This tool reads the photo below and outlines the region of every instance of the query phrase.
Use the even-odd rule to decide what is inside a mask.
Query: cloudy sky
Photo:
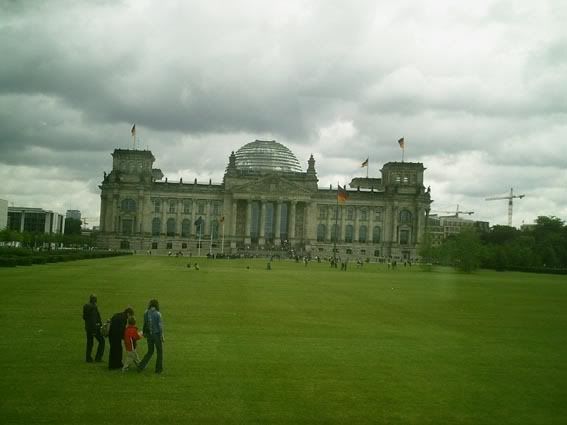
[[[454,211],[458,204],[462,210],[474,211],[474,218],[501,225],[507,222],[507,202],[483,200],[511,189],[527,197],[514,203],[514,224],[531,223],[539,215],[555,215],[567,221],[567,1],[503,1],[479,0],[463,2],[448,0],[346,1],[342,0],[284,1],[145,0],[38,1],[4,0],[0,7],[0,197],[17,206],[36,206],[63,212],[76,208],[97,225],[100,207],[99,186],[104,171],[110,171],[112,149],[131,147],[130,127],[136,122],[139,145],[154,152],[156,164],[171,181],[177,179],[221,182],[230,152],[255,139],[275,139],[293,150],[305,170],[310,153],[314,155],[321,187],[366,174],[359,164],[369,156],[370,175],[377,175],[385,162],[402,160],[397,139],[406,138],[405,161],[423,162],[426,168],[425,184],[432,186],[433,210]]]

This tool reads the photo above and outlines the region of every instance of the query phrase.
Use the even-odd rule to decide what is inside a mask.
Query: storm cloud
[[[378,174],[383,163],[402,159],[396,140],[406,137],[405,160],[423,162],[427,169],[425,178],[435,200],[433,210],[474,209],[476,218],[496,224],[506,223],[506,202],[485,202],[484,197],[507,192],[512,187],[527,197],[515,204],[514,224],[530,223],[539,215],[556,215],[567,220],[567,79],[567,32],[564,28],[567,7],[562,1],[481,1],[465,3],[411,1],[289,1],[285,2],[239,1],[156,1],[97,1],[3,2],[0,10],[0,175],[3,182],[0,197],[18,205],[43,207],[64,212],[66,208],[80,209],[88,217],[99,216],[98,186],[104,171],[110,171],[112,149],[131,147],[130,128],[136,122],[139,146],[153,150],[157,166],[170,178],[221,180],[230,152],[255,139],[270,138],[285,144],[295,153],[304,169],[310,153],[314,155],[321,187],[350,181],[353,176],[366,174],[359,164],[369,156],[371,176]]]

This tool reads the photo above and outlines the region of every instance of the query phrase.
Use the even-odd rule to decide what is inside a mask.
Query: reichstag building
[[[343,202],[337,202],[337,187],[319,187],[315,159],[311,156],[304,171],[296,157],[287,147],[275,141],[256,140],[231,153],[222,182],[167,181],[160,169],[153,168],[155,159],[151,151],[115,149],[111,173],[105,173],[101,186],[100,244],[106,248],[150,251],[154,253],[179,253],[195,255],[217,254],[256,255],[290,254],[329,257],[335,248],[338,256],[365,259],[416,259],[422,242],[431,201],[429,190],[425,190],[423,183],[423,163],[391,162],[384,164],[379,177],[353,177],[347,189],[347,199]]]

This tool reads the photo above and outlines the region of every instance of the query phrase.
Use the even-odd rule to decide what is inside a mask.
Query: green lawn
[[[392,271],[372,264],[343,273],[324,264],[300,264],[277,260],[269,272],[263,260],[200,260],[201,271],[185,268],[186,258],[137,256],[83,261],[0,270],[0,287],[2,295],[0,353],[0,423],[109,424],[165,424],[169,423],[218,424],[280,423],[497,424],[564,424],[567,419],[567,282],[564,276],[486,272],[467,275],[445,270],[421,272],[417,267]],[[164,374],[153,374],[153,361],[144,373],[108,371],[105,364],[85,364],[82,307],[91,292],[98,294],[100,311],[105,319],[131,304],[140,319],[149,298],[159,298],[166,330]],[[138,351],[145,353],[145,342]]]

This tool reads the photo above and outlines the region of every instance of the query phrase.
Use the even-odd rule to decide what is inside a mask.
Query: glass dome
[[[302,172],[299,162],[293,153],[285,146],[275,141],[256,140],[243,146],[235,153],[236,159],[236,168],[243,171],[260,172],[272,171],[281,172]]]

